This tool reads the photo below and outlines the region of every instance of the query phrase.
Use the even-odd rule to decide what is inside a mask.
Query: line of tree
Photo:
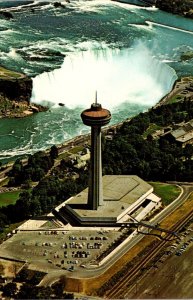
[[[161,106],[155,109],[152,109],[145,113],[141,113],[132,119],[130,122],[124,123],[112,140],[107,140],[104,148],[103,159],[104,174],[136,174],[146,180],[157,180],[162,181],[169,180],[192,181],[193,169],[193,162],[191,158],[193,155],[193,147],[190,143],[183,147],[176,143],[172,143],[163,139],[154,139],[150,136],[144,139],[144,134],[151,124],[155,124],[159,126],[164,127],[184,121],[186,122],[193,118],[193,102],[189,101],[184,101],[178,103]]]
[[[45,153],[44,151],[40,151],[34,154],[29,156],[28,159],[27,164],[25,164],[21,161],[23,160],[17,159],[13,165],[12,169],[8,172],[9,180],[9,186],[19,186],[22,184],[27,184],[27,185],[32,181],[38,181],[46,175],[48,171],[52,168],[54,164],[54,160],[58,157],[58,150],[56,146],[55,145],[51,147],[51,149],[49,153]]]
[[[77,193],[86,188],[88,181],[88,173],[80,169],[77,174],[77,178],[67,177],[61,179],[58,172],[54,172],[58,175],[52,175],[44,177],[39,181],[38,185],[31,190],[25,190],[20,193],[19,198],[15,204],[11,204],[0,208],[0,227],[3,228],[7,225],[11,223],[19,222],[29,218],[38,216],[46,214],[52,210],[56,206]],[[61,161],[60,168],[61,171],[66,168],[64,161]]]
[[[0,288],[0,289],[3,293],[3,297],[6,297],[6,299],[74,299],[74,297],[73,293],[68,293],[64,292],[65,280],[65,278],[61,278],[60,280],[51,286],[45,287],[27,283],[24,282],[20,287],[14,282],[10,282]]]

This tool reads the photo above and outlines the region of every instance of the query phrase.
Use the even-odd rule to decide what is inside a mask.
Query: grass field
[[[10,191],[12,192],[8,192],[0,193],[0,207],[10,205],[8,204],[13,204],[18,200],[19,196],[19,195],[21,191]]]
[[[181,191],[179,187],[175,185],[163,183],[157,182],[150,182],[150,184],[154,187],[154,191],[158,196],[162,198],[162,203],[167,206],[168,205],[178,197]]]

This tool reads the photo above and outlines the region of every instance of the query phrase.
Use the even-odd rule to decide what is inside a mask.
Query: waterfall
[[[174,83],[177,78],[175,71],[168,65],[156,59],[148,48],[143,43],[139,43],[129,49],[112,49],[108,48],[99,50],[91,50],[71,53],[66,56],[60,69],[56,69],[51,72],[46,72],[33,78],[33,89],[31,101],[38,104],[49,103],[52,105],[60,103],[64,103],[69,108],[84,107],[88,107],[94,99],[95,91],[98,91],[98,100],[106,107],[112,109],[123,103],[134,103],[152,106],[156,103],[166,94],[171,90]]]

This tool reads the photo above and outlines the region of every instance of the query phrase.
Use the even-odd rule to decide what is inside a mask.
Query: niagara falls
[[[64,10],[55,8],[50,1],[46,4],[39,0],[30,4],[21,3],[7,6],[8,11],[14,13],[14,21],[6,19],[0,19],[1,40],[0,51],[0,61],[3,66],[24,73],[32,78],[33,86],[31,102],[47,106],[49,110],[21,119],[1,119],[0,130],[0,160],[5,162],[24,155],[47,149],[53,145],[59,145],[76,136],[87,132],[79,119],[79,115],[82,109],[91,105],[95,98],[96,91],[100,102],[113,111],[112,124],[116,124],[150,108],[160,101],[172,88],[179,75],[190,75],[192,71],[192,64],[191,59],[186,61],[181,60],[182,54],[193,50],[193,43],[191,38],[193,31],[193,26],[190,20],[178,16],[168,15],[164,12],[154,8],[133,5],[106,0],[88,1],[70,1]],[[36,8],[31,10],[31,5]]]
[[[46,103],[51,105],[61,103],[65,104],[70,110],[80,106],[82,107],[90,105],[94,99],[94,94],[97,90],[99,97],[108,107],[112,109],[122,104],[132,103],[151,106],[158,102],[162,97],[170,91],[177,77],[175,71],[166,64],[154,58],[150,50],[144,44],[140,43],[129,49],[108,49],[85,51],[75,53],[71,53],[65,58],[61,68],[50,72],[46,72],[37,76],[33,80],[33,89],[31,101],[38,104]]]

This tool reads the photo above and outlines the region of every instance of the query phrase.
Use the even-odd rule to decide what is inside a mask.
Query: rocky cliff
[[[29,103],[31,95],[32,89],[32,79],[21,73],[16,72],[8,70],[2,67],[0,67],[0,98],[1,100],[5,99],[19,101],[25,101]]]
[[[36,112],[43,111],[47,110],[47,108],[37,105],[30,105],[30,101],[32,90],[32,79],[28,77],[24,74],[13,71],[0,67],[0,118],[5,117],[24,117]]]
[[[193,0],[156,0],[155,2],[155,6],[158,7],[158,8],[171,13],[178,14],[184,16],[193,18]],[[147,1],[149,0],[145,0]]]

